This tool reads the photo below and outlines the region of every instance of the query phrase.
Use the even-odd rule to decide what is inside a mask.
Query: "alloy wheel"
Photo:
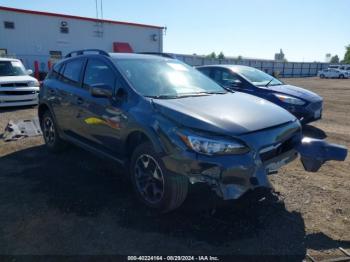
[[[54,124],[51,118],[50,117],[46,117],[44,120],[43,125],[43,133],[45,140],[47,144],[52,145],[54,144],[56,135],[55,132]]]
[[[135,164],[135,168],[134,172],[136,185],[139,192],[144,200],[152,204],[157,204],[162,200],[164,193],[164,180],[163,173],[157,161],[151,156],[147,154],[143,154],[136,160]]]

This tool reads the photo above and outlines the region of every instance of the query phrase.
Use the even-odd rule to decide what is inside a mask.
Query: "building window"
[[[54,60],[58,60],[62,59],[62,52],[60,51],[52,51],[48,52],[50,53],[50,58]]]
[[[14,22],[6,21],[4,21],[4,27],[7,29],[15,29],[15,26]]]

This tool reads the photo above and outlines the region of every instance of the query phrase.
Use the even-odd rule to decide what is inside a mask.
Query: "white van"
[[[39,82],[34,78],[29,75],[32,74],[32,70],[26,70],[23,65],[21,61],[17,59],[7,58],[0,58],[0,107],[16,106],[33,105],[38,104]]]

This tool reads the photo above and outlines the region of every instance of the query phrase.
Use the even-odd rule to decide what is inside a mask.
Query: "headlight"
[[[192,135],[186,135],[180,134],[180,137],[182,140],[189,148],[198,153],[209,155],[221,155],[238,154],[242,154],[248,152],[249,148],[242,143],[236,140],[216,140],[198,136]]]
[[[30,81],[29,83],[28,81],[28,86],[31,87],[39,87],[40,85],[38,81]]]
[[[296,105],[303,105],[306,103],[302,100],[291,96],[279,94],[274,94],[279,100],[285,103]]]

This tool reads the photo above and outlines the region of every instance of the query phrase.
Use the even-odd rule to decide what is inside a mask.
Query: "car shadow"
[[[318,139],[326,139],[327,137],[327,135],[323,130],[311,125],[306,125],[304,126],[303,127],[303,134],[304,136],[313,138]]]
[[[307,248],[319,250],[341,247],[350,248],[350,241],[337,241],[322,233],[306,234],[304,220],[299,212],[291,212],[286,209],[283,203],[277,195],[267,190],[259,190],[248,193],[239,200],[226,202],[221,200],[204,185],[197,185],[191,188],[188,198],[181,208],[167,214],[157,214],[149,210],[139,203],[133,196],[130,184],[123,174],[122,168],[106,160],[101,159],[77,148],[73,148],[59,155],[49,154],[44,146],[37,146],[0,157],[0,213],[9,214],[0,220],[3,227],[10,224],[14,221],[21,220],[21,226],[19,230],[24,230],[26,218],[33,216],[37,212],[47,212],[51,210],[57,210],[52,225],[60,224],[69,214],[77,217],[75,223],[79,223],[79,218],[89,219],[92,223],[97,223],[95,218],[108,216],[114,219],[104,221],[111,230],[115,230],[116,225],[132,232],[138,232],[140,239],[147,233],[157,233],[169,239],[179,239],[188,246],[188,251],[200,249],[200,242],[208,246],[213,254],[290,254],[305,257]],[[159,253],[165,254],[176,253],[176,248],[158,243]],[[43,231],[33,231],[34,236],[40,232],[45,232],[50,229]],[[94,233],[90,233],[90,242],[94,239]],[[75,230],[69,234],[81,234]],[[56,238],[53,234],[49,238]],[[23,205],[30,206],[24,209]],[[0,243],[0,254],[2,248]]]

